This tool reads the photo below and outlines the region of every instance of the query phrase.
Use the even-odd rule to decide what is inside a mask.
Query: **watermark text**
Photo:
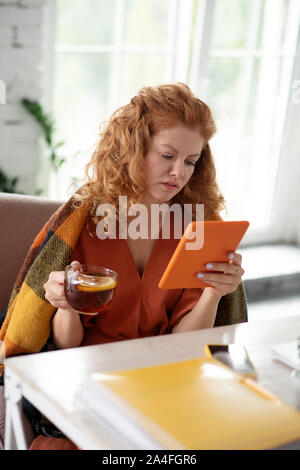
[[[196,223],[192,225],[192,204],[186,204],[182,206],[179,204],[173,204],[169,206],[167,203],[155,204],[151,204],[150,214],[148,207],[143,204],[134,204],[127,208],[127,196],[119,196],[119,205],[118,209],[119,217],[119,223],[117,224],[117,215],[116,208],[111,204],[100,204],[97,208],[96,215],[102,219],[97,223],[96,230],[97,237],[102,240],[109,238],[112,239],[117,239],[117,226],[118,224],[118,235],[119,239],[158,239],[161,234],[161,239],[181,239],[184,232],[186,239],[191,241],[186,243],[185,249],[190,250],[202,249],[204,242],[204,204],[196,204]],[[171,212],[173,217],[171,222]]]

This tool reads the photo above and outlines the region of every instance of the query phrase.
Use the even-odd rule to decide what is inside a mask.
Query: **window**
[[[295,62],[299,29],[300,3],[293,0],[214,0],[205,2],[198,2],[198,15],[196,21],[196,31],[200,31],[198,40],[193,43],[193,61],[189,78],[190,82],[211,108],[216,119],[218,131],[212,142],[212,146],[216,162],[219,182],[226,197],[229,219],[250,219],[253,235],[252,240],[270,241],[275,233],[278,237],[282,237],[274,227],[278,207],[275,203],[275,194],[279,175],[278,171],[280,159],[285,158],[284,125],[290,101],[293,67]]]
[[[249,219],[251,224],[250,240],[263,241],[282,236],[274,228],[278,203],[275,196],[279,175],[278,169],[288,150],[284,141],[286,117],[292,104],[290,98],[293,77],[295,70],[300,12],[300,2],[295,0],[161,0],[56,0],[56,20],[53,109],[62,139],[67,142],[68,164],[63,167],[62,178],[64,183],[82,175],[84,164],[89,158],[99,133],[99,125],[108,118],[117,107],[127,102],[142,86],[171,81],[186,81],[198,96],[209,104],[216,119],[218,131],[211,143],[216,160],[218,179],[228,205],[228,219]],[[79,157],[70,157],[78,150],[82,151]]]
[[[81,154],[76,158],[68,157],[68,164],[62,168],[61,180],[66,187],[66,181],[82,176],[84,164],[89,158],[98,137],[100,124],[107,119],[117,107],[127,102],[142,86],[157,84],[174,79],[175,56],[178,65],[181,55],[188,50],[188,44],[185,49],[174,46],[186,32],[186,22],[193,3],[174,0],[148,0],[144,2],[137,0],[57,0],[56,9],[56,20],[53,105],[54,113],[61,138],[67,142],[66,151],[70,156],[79,150]],[[186,44],[184,37],[179,44]],[[66,197],[62,190],[60,196]],[[184,3],[189,7],[184,9]]]

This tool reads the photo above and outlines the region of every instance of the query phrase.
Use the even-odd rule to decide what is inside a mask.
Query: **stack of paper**
[[[296,370],[300,370],[300,339],[298,339],[293,341],[281,344],[275,345],[277,346],[272,347],[272,352],[275,358],[288,365]]]

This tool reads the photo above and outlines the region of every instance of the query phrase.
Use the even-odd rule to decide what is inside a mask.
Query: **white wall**
[[[40,128],[19,102],[24,97],[42,102],[44,94],[43,86],[45,82],[43,68],[45,61],[45,8],[48,0],[0,0],[0,78],[6,85],[6,104],[0,104],[0,166],[10,177],[19,176],[18,190],[32,195],[40,184],[37,180],[37,175],[43,171],[40,158],[41,148]]]

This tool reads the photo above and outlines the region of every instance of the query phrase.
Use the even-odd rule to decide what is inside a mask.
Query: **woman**
[[[204,278],[212,287],[193,289],[159,290],[158,283],[178,242],[172,235],[169,239],[161,239],[162,220],[160,220],[158,237],[138,239],[132,237],[129,230],[115,238],[98,239],[97,226],[102,219],[97,209],[102,204],[110,204],[115,210],[117,224],[120,228],[119,195],[127,197],[128,208],[137,202],[145,207],[151,224],[151,207],[155,204],[193,204],[193,216],[195,220],[195,204],[204,204],[204,220],[219,220],[224,201],[217,184],[214,163],[208,142],[215,132],[215,124],[208,106],[194,96],[186,85],[178,83],[144,88],[127,105],[122,107],[113,114],[102,135],[98,146],[86,168],[86,182],[68,203],[55,214],[37,238],[17,282],[10,304],[10,312],[6,327],[7,333],[21,303],[18,299],[27,285],[33,290],[32,299],[39,297],[36,313],[41,317],[40,312],[44,310],[43,321],[47,316],[48,322],[43,330],[34,323],[31,335],[35,340],[24,344],[23,351],[40,350],[50,334],[46,327],[51,322],[52,339],[57,348],[66,348],[155,335],[193,330],[246,320],[246,305],[241,282],[244,271],[241,265],[241,254],[235,253],[229,254],[228,263],[212,263],[211,268],[217,272],[205,274]],[[118,284],[112,301],[106,312],[93,317],[80,315],[72,309],[66,300],[63,287],[64,268],[70,261],[77,270],[80,263],[103,265],[118,272]],[[76,448],[68,439],[58,439],[39,436],[30,448]],[[38,270],[39,281],[34,283],[30,280]],[[136,217],[128,215],[129,224]]]

